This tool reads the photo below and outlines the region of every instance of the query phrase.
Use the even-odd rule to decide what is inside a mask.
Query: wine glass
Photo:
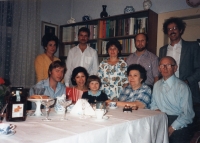
[[[49,114],[49,107],[54,104],[55,100],[50,98],[51,99],[45,99],[41,100],[41,104],[45,106],[46,116],[46,118],[41,120],[45,121],[50,121],[52,120],[48,118]]]
[[[85,112],[85,110],[88,99],[81,99],[82,109],[82,114],[81,119],[86,119]]]
[[[58,104],[59,104],[63,107],[65,108],[64,113],[63,119],[62,117],[61,120],[68,120],[66,117],[67,108],[70,104],[71,106],[72,100],[70,99],[61,99],[63,100],[58,100]]]

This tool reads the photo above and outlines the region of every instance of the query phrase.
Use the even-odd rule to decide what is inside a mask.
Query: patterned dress
[[[127,70],[127,65],[125,61],[121,59],[119,59],[118,63],[114,64],[116,65],[111,65],[107,63],[107,59],[101,62],[99,66],[98,76],[100,77],[102,83],[101,90],[105,92],[108,96],[108,98],[112,100],[115,97],[119,98],[120,93],[123,88],[122,86],[128,82],[126,74]]]

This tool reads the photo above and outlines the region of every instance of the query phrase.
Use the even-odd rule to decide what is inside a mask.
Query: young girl
[[[87,81],[87,84],[86,84],[89,90],[88,91],[83,93],[82,98],[88,99],[88,102],[91,103],[96,103],[98,101],[104,101],[108,100],[108,99],[107,95],[99,90],[101,85],[101,81],[99,77],[95,75],[91,75],[91,77],[90,75]]]

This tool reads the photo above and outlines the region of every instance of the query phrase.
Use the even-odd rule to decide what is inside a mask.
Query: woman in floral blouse
[[[119,58],[119,56],[121,53],[122,47],[119,41],[115,40],[111,40],[107,43],[106,48],[106,50],[109,55],[109,58],[105,60],[102,61],[99,66],[98,76],[101,78],[102,86],[101,85],[101,90],[105,92],[110,100],[114,100],[119,97],[121,91],[126,84],[128,84],[126,73],[127,69],[127,65],[125,61],[124,60]]]

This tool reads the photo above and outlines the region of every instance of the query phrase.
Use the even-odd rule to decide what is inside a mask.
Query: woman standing
[[[58,39],[55,35],[51,34],[45,34],[42,39],[42,45],[44,49],[44,53],[37,56],[34,63],[35,67],[37,82],[38,82],[47,78],[48,78],[48,69],[50,64],[54,61],[61,60],[53,55],[55,54],[55,53],[57,49],[58,45]]]
[[[99,68],[98,75],[101,79],[102,84],[101,89],[102,90],[107,94],[109,99],[112,100],[114,100],[119,97],[119,95],[124,86],[128,83],[126,75],[127,67],[127,65],[125,61],[119,58],[119,56],[121,53],[122,47],[119,41],[115,40],[112,40],[108,42],[106,46],[106,50],[109,55],[109,58],[105,60],[104,60],[100,63]]]

